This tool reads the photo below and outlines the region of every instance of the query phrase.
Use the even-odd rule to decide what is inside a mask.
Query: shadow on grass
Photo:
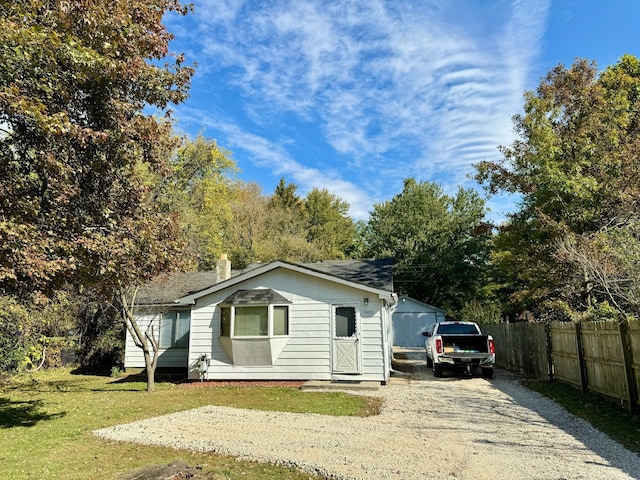
[[[39,400],[21,401],[14,401],[0,396],[0,428],[9,428],[21,426],[26,427],[34,426],[39,422],[51,420],[66,415],[66,412],[51,414],[42,412],[43,402]]]
[[[71,375],[75,376],[94,377],[98,379],[105,379],[105,388],[85,388],[85,390],[98,391],[109,391],[114,390],[109,386],[114,386],[116,391],[141,391],[146,389],[147,376],[145,369],[131,373],[126,373],[116,376],[103,370],[79,368],[71,371]],[[189,382],[185,369],[162,369],[160,372],[156,371],[155,378],[155,383],[168,383],[179,384]],[[138,388],[123,388],[122,386],[128,384],[138,384]]]
[[[171,383],[175,384],[188,383],[189,381],[187,374],[184,372],[156,372],[155,377],[155,383]],[[133,383],[147,383],[147,378],[146,371],[143,370],[142,372],[125,374],[114,379],[110,384]]]

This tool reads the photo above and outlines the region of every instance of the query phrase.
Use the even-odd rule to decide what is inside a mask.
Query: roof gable
[[[391,258],[386,259],[366,260],[331,261],[305,264],[298,264],[281,261],[277,261],[266,264],[253,265],[248,269],[226,280],[210,286],[198,292],[181,297],[177,301],[184,304],[189,303],[194,303],[197,299],[214,292],[240,283],[248,279],[253,278],[279,268],[294,271],[344,285],[358,288],[378,295],[382,298],[394,298],[393,290],[392,273],[393,262]]]
[[[398,302],[399,306],[405,303],[412,304],[415,306],[421,307],[429,310],[433,310],[445,314],[446,312],[444,309],[431,305],[421,301],[409,296],[403,295],[398,298]]]
[[[367,290],[382,296],[393,296],[393,261],[390,257],[382,259],[325,261],[312,263],[298,263],[279,261],[263,264],[252,264],[244,270],[232,272],[232,277],[216,284],[217,276],[215,271],[190,272],[161,275],[140,289],[137,300],[139,305],[186,304],[194,303],[196,299],[215,291],[225,288],[278,268],[282,268],[321,278],[326,280]]]

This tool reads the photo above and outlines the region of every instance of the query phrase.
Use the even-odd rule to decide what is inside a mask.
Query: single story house
[[[393,345],[401,347],[424,347],[425,338],[422,336],[422,332],[428,330],[434,323],[446,320],[446,314],[444,310],[427,304],[407,296],[401,296],[395,309],[392,315],[393,331]]]
[[[331,261],[303,264],[280,261],[252,266],[242,271],[232,273],[229,261],[223,256],[214,272],[202,272],[162,277],[142,291],[138,301],[137,319],[142,330],[153,330],[160,345],[158,367],[185,368],[190,379],[206,378],[212,380],[265,380],[388,381],[391,372],[392,342],[391,314],[398,300],[393,290],[392,259]],[[144,368],[143,352],[136,347],[127,332],[125,368]]]

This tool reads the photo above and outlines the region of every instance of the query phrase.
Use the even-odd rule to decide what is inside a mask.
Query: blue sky
[[[298,185],[298,193],[303,196],[314,187],[326,188],[348,202],[352,218],[366,220],[374,204],[388,199],[402,190],[403,180],[408,177],[439,183],[446,192],[454,196],[459,187],[481,189],[471,178],[475,162],[500,158],[497,146],[510,144],[513,139],[511,116],[522,111],[524,90],[534,90],[543,76],[560,62],[568,66],[578,57],[595,60],[600,68],[613,64],[625,53],[640,55],[639,2],[582,0],[386,0],[194,0],[195,12],[185,17],[169,16],[166,23],[176,38],[170,46],[173,52],[184,52],[188,62],[198,63],[189,101],[173,108],[178,130],[193,136],[201,132],[231,151],[243,181],[260,183],[264,193],[271,194],[281,177]],[[514,198],[494,198],[489,200],[490,218],[498,221],[514,208]]]

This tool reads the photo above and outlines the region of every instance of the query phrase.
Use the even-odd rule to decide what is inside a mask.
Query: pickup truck
[[[483,378],[493,378],[495,356],[494,339],[488,335],[483,335],[478,325],[473,322],[444,321],[435,323],[430,330],[423,332],[425,337],[426,359],[427,367],[433,369],[434,377],[442,377],[444,366],[461,370],[471,374],[479,370]]]

